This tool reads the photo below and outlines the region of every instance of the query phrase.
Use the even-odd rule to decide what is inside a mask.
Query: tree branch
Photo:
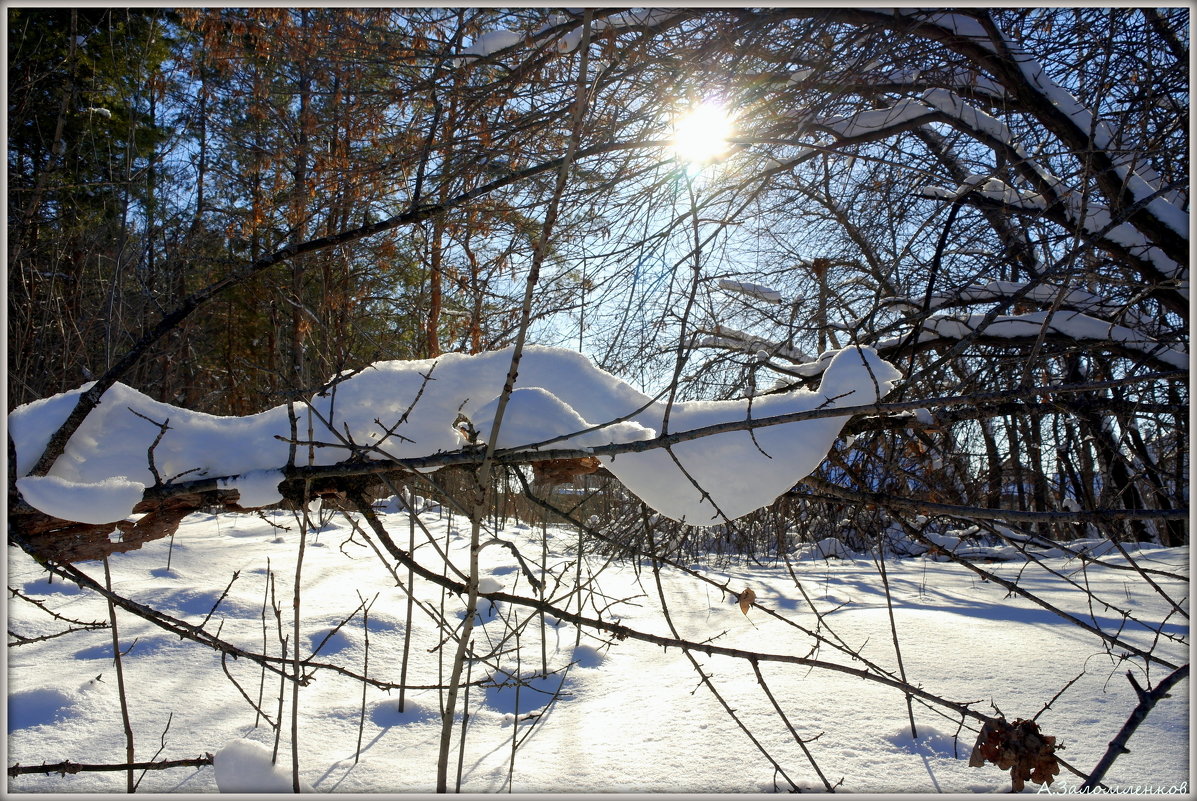
[[[1169,692],[1175,684],[1188,677],[1190,666],[1186,664],[1173,672],[1151,690],[1143,690],[1136,681],[1132,672],[1128,671],[1127,676],[1139,699],[1138,703],[1117,735],[1108,745],[1108,749],[1090,775],[1080,788],[1080,792],[1092,792],[1100,783],[1118,757],[1125,753],[1129,753],[1126,744],[1135,731],[1159,701],[1169,696]]]

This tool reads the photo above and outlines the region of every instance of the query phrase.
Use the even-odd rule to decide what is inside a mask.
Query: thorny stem
[[[369,611],[373,601],[377,599],[378,594],[368,603],[358,592],[361,603],[364,641],[363,676],[369,676]],[[359,717],[359,724],[357,742],[354,758],[354,765],[359,762],[363,734],[368,682],[362,681],[362,696]]]
[[[405,712],[406,688],[411,642],[411,630],[415,602],[414,593],[414,572],[409,568],[407,576],[407,596],[404,638],[400,676],[400,686],[398,706],[400,713]],[[415,527],[416,513],[413,507],[415,499],[409,489],[407,496],[407,511],[409,519],[409,538],[408,553],[414,552],[415,544]]]
[[[580,47],[581,56],[575,94],[572,127],[567,150],[558,170],[555,188],[548,205],[540,236],[536,244],[526,282],[521,314],[510,365],[489,435],[484,457],[476,475],[476,498],[471,514],[470,562],[466,590],[467,594],[465,614],[451,671],[443,716],[437,772],[437,793],[446,793],[453,722],[459,685],[467,653],[477,607],[481,534],[495,451],[506,407],[513,390],[531,318],[532,301],[542,262],[546,256],[570,169],[577,152],[587,97],[586,80],[588,64],[592,10],[586,9],[583,22],[583,37]]]
[[[466,735],[470,717],[469,704],[469,692],[472,680],[472,671],[475,659],[468,659],[464,694],[463,698],[461,731],[455,781],[455,792],[461,793],[461,787],[464,764]],[[470,651],[473,652],[473,640],[470,644]]]
[[[772,756],[730,706],[710,680],[709,676],[687,646],[683,644],[682,651],[699,676],[703,685],[707,687],[727,713],[753,744],[785,780],[793,791],[798,791],[798,786],[789,777],[781,766]],[[660,577],[660,562],[655,557],[652,562],[654,580],[658,593],[664,618],[674,639],[681,639],[669,611],[666,597]],[[651,526],[645,516],[645,527],[649,537],[651,550],[655,552]]]
[[[880,530],[877,536],[877,543],[878,555],[877,562],[884,590],[892,640],[895,652],[899,675],[903,683],[907,683],[907,679],[902,656],[894,613],[893,601],[885,563],[885,545]],[[912,737],[914,741],[918,739],[916,724],[914,719],[912,698],[910,694],[906,694],[906,702]]]
[[[45,774],[58,773],[64,775],[85,772],[110,772],[138,770],[144,771],[189,767],[196,768],[213,765],[213,759],[210,754],[199,758],[116,764],[94,764],[65,761],[35,765],[15,765],[7,768],[8,777],[31,774]]]
[[[260,617],[262,628],[262,654],[266,653],[268,646],[268,630],[266,614],[266,610],[271,583],[272,573],[269,555],[267,561],[266,579],[264,583],[263,596]],[[260,707],[264,699],[264,690],[266,675],[266,669],[264,665],[261,667],[257,701],[257,706]],[[254,728],[258,726],[259,718],[263,713],[259,712],[255,717]]]
[[[119,640],[115,605],[110,597],[108,601],[108,607],[112,637],[113,657],[117,677],[118,693],[126,744],[126,761],[130,766],[127,771],[127,793],[133,793],[135,789],[132,766],[135,754],[133,733],[130,721],[124,679],[122,657]],[[110,569],[108,560],[106,557],[103,561],[104,571],[105,587],[111,594],[112,588]]]

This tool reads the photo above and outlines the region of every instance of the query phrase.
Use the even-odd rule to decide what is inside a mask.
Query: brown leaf
[[[1012,791],[1019,792],[1023,790],[1027,779],[1039,784],[1051,784],[1059,771],[1059,762],[1055,754],[1056,738],[1042,734],[1034,721],[1018,719],[1012,724],[1001,718],[987,720],[980,731],[969,761],[970,767],[981,767],[987,762],[993,763],[1001,770],[1011,772]]]
[[[745,588],[740,594],[738,598],[740,608],[743,614],[747,615],[749,609],[756,598],[754,591],[750,588]]]
[[[582,457],[573,459],[556,459],[544,460],[533,463],[534,478],[538,484],[549,486],[570,482],[577,476],[589,474],[597,471],[600,466],[599,460],[594,457]]]

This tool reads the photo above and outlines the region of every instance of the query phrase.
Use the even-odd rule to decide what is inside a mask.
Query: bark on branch
[[[212,753],[203,756],[189,759],[167,760],[113,764],[80,763],[65,760],[55,763],[44,763],[40,765],[22,765],[18,764],[8,767],[8,777],[30,774],[77,774],[83,772],[119,772],[131,770],[160,770],[185,767],[193,767],[197,768],[212,765],[214,761]]]
[[[1127,676],[1140,700],[1117,735],[1109,744],[1106,752],[1089,777],[1080,788],[1080,792],[1091,792],[1098,786],[1117,758],[1128,751],[1126,744],[1135,731],[1159,701],[1167,697],[1175,684],[1189,676],[1189,665],[1185,664],[1169,675],[1151,690],[1143,690],[1136,681],[1132,672],[1128,671]]]

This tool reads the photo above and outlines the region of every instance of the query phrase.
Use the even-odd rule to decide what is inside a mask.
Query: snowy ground
[[[462,779],[463,791],[568,792],[600,791],[772,792],[775,771],[727,715],[681,652],[627,638],[609,645],[552,619],[544,626],[547,666],[563,671],[519,690],[511,687],[471,690]],[[951,563],[915,558],[887,562],[907,677],[930,692],[989,713],[991,701],[1010,719],[1033,716],[1074,677],[1079,677],[1037,720],[1065,746],[1060,755],[1083,771],[1091,770],[1136,703],[1125,670],[1096,637]],[[825,776],[848,792],[998,792],[1009,789],[1009,774],[967,765],[975,734],[952,721],[916,705],[917,741],[911,737],[904,698],[898,691],[834,672],[761,662],[769,688],[809,749]],[[217,766],[146,772],[138,792],[216,792],[269,781],[258,763],[274,744],[273,734],[221,669],[219,653],[171,636],[122,611],[119,622],[138,759],[182,759],[218,752]],[[191,515],[180,526],[167,569],[167,540],[110,559],[114,585],[120,592],[196,624],[205,619],[237,570],[238,576],[208,626],[247,648],[261,648],[268,564],[288,620],[299,530],[291,513],[273,512],[265,519],[251,515]],[[440,706],[438,690],[409,690],[405,712],[397,711],[397,693],[367,688],[359,758],[355,764],[363,684],[322,669],[300,695],[300,762],[303,781],[317,792],[422,792],[434,789]],[[120,763],[125,753],[109,631],[97,629],[9,649],[8,765],[56,762]],[[368,619],[370,677],[398,682],[407,597],[341,516],[309,537],[302,573],[304,653],[377,592]],[[882,584],[871,558],[800,558],[793,564],[803,587],[836,635],[887,670],[896,666]],[[730,597],[692,577],[671,571],[661,573],[673,619],[683,637],[738,648],[806,656],[812,645],[806,636],[754,608],[746,617]],[[1108,786],[1176,787],[1189,780],[1189,683],[1185,681],[1151,713],[1105,781]],[[744,660],[697,656],[720,693],[787,773],[805,790],[823,786]],[[1187,623],[1132,573],[1052,555],[1046,563],[1108,600],[1188,641]],[[614,604],[602,613],[633,628],[668,635],[650,566],[615,565],[600,571],[596,585]],[[754,589],[758,603],[813,628],[815,617],[783,564],[700,567],[704,576]],[[107,620],[107,605],[73,585],[49,584],[40,568],[16,549],[9,549],[9,585],[77,621]],[[985,565],[1071,613],[1117,631],[1119,614],[1089,604],[1076,589],[1021,561]],[[437,685],[451,655],[439,656],[437,629],[417,608],[412,630],[410,685]],[[123,792],[123,772],[11,778],[9,792]],[[367,635],[360,613],[325,642],[316,658],[361,671]],[[541,622],[533,617],[503,658],[502,667],[529,675],[542,666]],[[9,628],[27,637],[63,628],[24,600],[9,597]],[[529,590],[508,550],[486,549],[484,575],[523,595]],[[456,564],[465,565],[466,525],[432,511],[421,516],[434,538],[452,541]],[[513,615],[525,621],[531,612],[484,606],[475,646],[502,634]],[[1188,548],[1138,550],[1141,564],[1188,575]],[[574,559],[577,532],[548,528],[549,563],[563,568]],[[541,552],[540,528],[510,524],[502,534],[530,557]],[[260,672],[255,665],[229,661],[228,670],[251,697],[258,697]],[[1157,653],[1179,663],[1187,661],[1187,644],[1159,639]],[[394,511],[383,516],[399,542],[407,542],[407,514]],[[263,706],[273,718],[278,709],[278,679],[267,679]],[[417,581],[417,596],[435,608],[442,603],[441,589]],[[1153,638],[1128,623],[1123,636],[1147,648]],[[1162,588],[1187,600],[1186,583],[1160,579]],[[816,657],[847,664],[850,658],[824,646]],[[547,707],[542,689],[554,690],[563,679],[563,697]],[[280,746],[279,767],[291,764],[287,733]],[[464,605],[451,596],[444,600],[451,621]],[[587,557],[584,572],[599,571],[603,558]],[[1057,780],[1075,788],[1079,781],[1065,770]],[[426,565],[434,562],[430,546],[417,552]],[[270,649],[279,647],[270,612]],[[98,564],[83,567],[102,580]],[[489,669],[476,664],[474,680]]]

